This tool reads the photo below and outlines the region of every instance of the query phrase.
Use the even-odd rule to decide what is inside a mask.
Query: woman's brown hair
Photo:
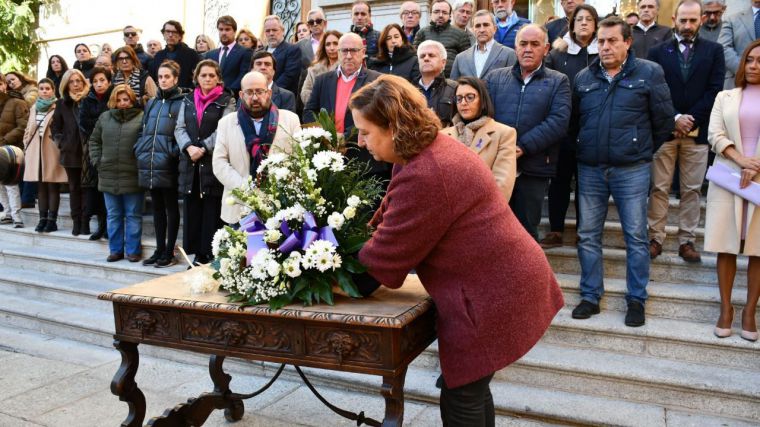
[[[107,105],[109,109],[117,108],[118,96],[123,93],[126,93],[132,103],[133,108],[136,105],[137,101],[136,95],[132,89],[126,84],[120,84],[115,86],[109,98]]]
[[[244,28],[237,33],[236,39],[236,43],[238,41],[239,37],[243,34],[247,35],[251,40],[252,42],[252,50],[256,50],[258,42],[258,38],[248,29]]]
[[[598,28],[599,20],[598,12],[596,10],[593,6],[586,4],[582,4],[577,6],[575,10],[572,13],[569,19],[569,27],[568,31],[572,40],[577,43],[578,43],[577,37],[574,31],[575,29],[575,20],[580,11],[584,11],[588,12],[591,16],[594,22],[594,31],[591,37],[592,41],[596,36]],[[550,44],[554,42],[553,40],[550,40]]]
[[[313,64],[323,63],[325,65],[329,65],[329,59],[327,55],[326,48],[326,41],[328,36],[335,36],[338,40],[342,37],[342,33],[336,30],[330,30],[323,32],[315,57],[312,63]]]
[[[13,75],[17,77],[20,81],[22,86],[18,89],[22,89],[26,86],[31,84],[32,85],[36,85],[36,81],[34,80],[30,77],[23,73],[16,71],[10,71],[6,73],[4,78],[7,78],[8,75]]]
[[[165,68],[169,70],[173,76],[173,77],[178,78],[180,74],[180,66],[177,62],[172,60],[166,59],[160,64],[159,69],[161,68]]]
[[[118,70],[118,66],[120,62],[119,57],[120,54],[123,53],[127,54],[129,56],[134,68],[140,71],[141,67],[141,63],[136,54],[134,49],[127,45],[117,49],[113,54],[114,62],[114,67]]]
[[[744,89],[747,86],[746,73],[745,71],[747,59],[751,51],[756,48],[760,46],[760,39],[757,39],[748,45],[742,54],[737,71],[735,77],[735,87]]]
[[[410,44],[403,30],[400,25],[395,23],[391,23],[384,28],[381,33],[377,41],[378,45],[378,52],[376,56],[379,61],[386,61],[390,58],[390,54],[387,46],[386,39],[392,29],[396,29],[401,36],[402,40],[402,46],[409,46]]]
[[[427,105],[426,97],[414,86],[405,79],[394,75],[383,75],[373,82],[357,91],[350,99],[350,109],[359,111],[368,121],[384,129],[390,129],[394,138],[393,143],[395,153],[404,160],[408,160],[418,154],[435,139],[441,127],[440,119]]]
[[[217,76],[219,80],[219,85],[223,85],[222,75],[221,70],[219,64],[215,61],[210,59],[206,59],[201,61],[197,64],[193,73],[193,82],[197,87],[198,83],[198,77],[203,67],[210,67],[214,69]]]

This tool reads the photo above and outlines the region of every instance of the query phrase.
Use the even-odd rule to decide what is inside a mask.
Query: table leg
[[[403,422],[404,404],[404,386],[407,369],[405,368],[398,376],[383,376],[383,384],[381,388],[381,393],[385,399],[386,405],[385,417],[382,424],[383,427],[401,427]]]
[[[120,366],[111,383],[111,390],[113,394],[118,396],[121,401],[127,402],[129,409],[128,415],[121,424],[122,427],[136,427],[141,426],[145,417],[146,407],[146,403],[144,395],[137,385],[134,379],[139,365],[139,359],[138,344],[115,339],[113,343],[114,347],[121,353],[122,361]]]
[[[215,387],[213,392],[221,396],[227,404],[224,414],[227,421],[232,422],[241,420],[245,411],[242,399],[230,399],[231,391],[229,386],[231,381],[231,376],[223,371],[224,356],[212,355],[209,362],[209,373]]]

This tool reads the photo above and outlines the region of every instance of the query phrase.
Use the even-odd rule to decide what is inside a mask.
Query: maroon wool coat
[[[374,278],[390,288],[399,288],[411,269],[415,269],[421,282],[434,301],[438,312],[437,326],[441,366],[447,386],[453,388],[468,384],[505,367],[517,360],[530,350],[542,336],[553,318],[563,305],[563,297],[554,275],[542,250],[517,220],[497,186],[491,172],[477,155],[455,139],[440,133],[433,142],[405,165],[396,165],[384,200],[372,220],[377,230],[359,253],[359,258]]]

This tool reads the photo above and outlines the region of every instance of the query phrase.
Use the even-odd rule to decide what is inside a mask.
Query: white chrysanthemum
[[[268,230],[275,230],[279,228],[280,224],[281,221],[279,220],[275,217],[271,217],[266,221],[265,226]]]
[[[316,181],[317,179],[317,171],[313,169],[307,169],[306,172],[307,178],[312,181]]]
[[[273,167],[275,168],[270,168],[270,174],[278,181],[283,181],[287,179],[289,174],[289,170],[287,168],[283,167]]]
[[[328,225],[333,228],[337,230],[341,230],[340,229],[343,225],[345,221],[345,220],[344,216],[340,213],[338,212],[334,212],[328,217],[327,221]]]
[[[300,266],[300,259],[294,259],[288,258],[283,264],[283,269],[286,275],[292,278],[299,277],[302,273]]]
[[[320,272],[324,272],[333,267],[333,256],[328,253],[324,253],[319,255],[316,259],[316,267]]]
[[[330,156],[328,151],[321,151],[317,153],[312,157],[312,162],[317,171],[319,171],[330,167],[332,163],[332,157]]]
[[[342,157],[339,159],[333,160],[332,165],[331,163],[330,170],[333,172],[340,172],[344,170],[345,168],[345,164],[343,161]]]
[[[342,259],[340,255],[338,254],[334,254],[332,259],[333,269],[337,269],[341,267],[342,263]]]
[[[356,208],[351,206],[347,206],[344,210],[343,212],[343,216],[347,219],[352,219],[356,214]]]
[[[278,276],[281,270],[281,267],[277,260],[273,258],[270,258],[267,263],[266,268],[267,272],[270,277],[274,277]]]
[[[347,205],[354,208],[359,206],[361,202],[361,200],[358,196],[354,195],[351,195],[347,200]]]
[[[276,165],[281,163],[285,160],[287,159],[287,155],[283,153],[271,153],[265,160],[269,160],[269,164]]]
[[[215,234],[212,241],[212,253],[216,258],[219,254],[220,245],[229,238],[229,234],[225,228],[220,228]]]
[[[278,242],[281,237],[282,237],[282,233],[278,230],[277,229],[273,229],[271,230],[267,230],[264,234],[264,240],[268,243],[273,243]]]

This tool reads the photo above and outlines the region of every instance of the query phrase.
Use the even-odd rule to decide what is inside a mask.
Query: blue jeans
[[[107,227],[110,253],[117,254],[137,255],[141,254],[142,212],[144,192],[116,195],[108,192],[104,192],[107,215]]]
[[[614,167],[589,166],[578,163],[580,222],[578,228],[579,241],[578,252],[581,268],[580,286],[582,299],[593,303],[598,304],[604,292],[603,275],[602,233],[608,209],[608,201],[611,194],[619,213],[626,246],[626,266],[627,302],[636,301],[644,304],[647,298],[646,287],[648,283],[650,263],[648,244],[647,223],[647,198],[650,184],[651,163],[643,163],[630,166]]]

